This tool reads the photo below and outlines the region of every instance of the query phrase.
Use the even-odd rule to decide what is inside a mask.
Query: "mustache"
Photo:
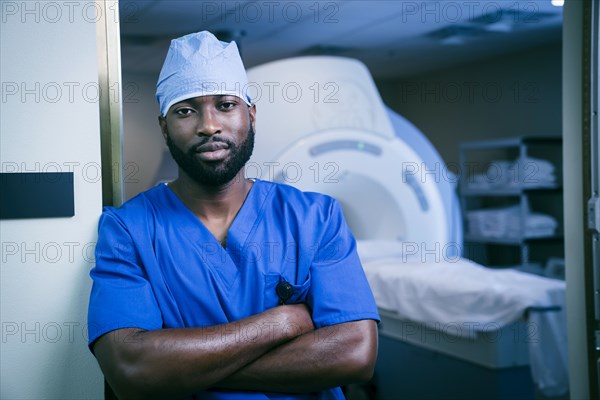
[[[219,142],[227,144],[229,147],[233,147],[236,145],[232,141],[215,135],[215,136],[208,138],[202,140],[191,147],[189,151],[190,153],[194,153],[198,151],[200,147],[208,143],[213,142]]]

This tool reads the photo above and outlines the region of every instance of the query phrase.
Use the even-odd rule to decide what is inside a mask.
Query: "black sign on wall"
[[[60,217],[74,217],[74,181],[73,172],[51,172],[43,173],[0,173],[0,219],[14,219]]]

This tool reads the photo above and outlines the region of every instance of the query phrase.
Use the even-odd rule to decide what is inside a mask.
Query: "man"
[[[107,380],[119,398],[173,398],[191,396],[201,399],[343,398],[339,385],[371,379],[377,348],[376,307],[356,253],[355,242],[344,221],[339,205],[328,196],[301,192],[289,186],[264,181],[244,179],[243,168],[253,150],[256,109],[244,91],[248,81],[235,43],[222,43],[206,31],[173,40],[159,78],[157,96],[161,112],[159,123],[167,144],[179,167],[178,179],[166,185],[160,185],[133,198],[118,209],[106,208],[100,221],[89,313],[90,345]]]

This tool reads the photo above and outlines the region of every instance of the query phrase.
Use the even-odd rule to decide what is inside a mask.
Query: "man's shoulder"
[[[276,193],[281,195],[292,200],[299,199],[297,200],[320,201],[326,202],[331,201],[335,200],[330,196],[322,193],[309,191],[304,191],[290,184],[277,182],[265,181],[260,181],[262,185],[269,185]]]
[[[138,194],[128,200],[119,207],[107,206],[103,208],[103,215],[111,215],[124,220],[138,217],[142,214],[149,212],[152,203],[156,202],[161,196],[164,196],[164,185],[158,185],[154,187]]]
[[[305,209],[315,209],[328,210],[337,204],[336,200],[331,196],[321,193],[309,191],[304,191],[286,183],[281,183],[266,181],[261,181],[262,185],[268,186],[273,195],[273,201],[279,204],[289,206],[298,210]]]

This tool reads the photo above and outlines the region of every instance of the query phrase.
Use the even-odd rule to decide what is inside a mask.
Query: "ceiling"
[[[328,54],[358,58],[366,64],[376,78],[405,77],[475,61],[551,43],[557,43],[561,41],[562,8],[553,6],[549,0],[516,1],[512,0],[482,1],[413,1],[375,0],[300,1],[278,0],[260,1],[120,0],[120,22],[123,71],[158,74],[167,51],[170,40],[188,33],[204,30],[219,32],[223,40],[236,38],[247,68],[277,59],[309,54]]]

